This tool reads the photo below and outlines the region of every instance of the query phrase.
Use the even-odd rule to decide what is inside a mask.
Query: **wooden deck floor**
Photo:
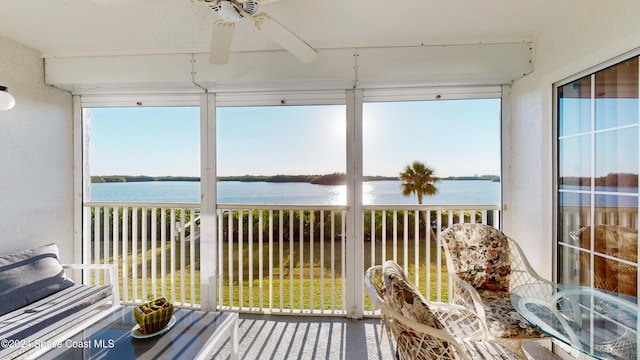
[[[392,346],[386,334],[381,334],[380,319],[349,320],[351,319],[327,317],[305,317],[241,314],[239,326],[239,340],[241,359],[346,359],[350,360],[367,359],[394,359]],[[217,346],[213,359],[229,359],[229,340]]]
[[[387,359],[394,360],[394,346],[388,339],[386,332],[381,333],[381,324],[379,319],[352,320],[343,318],[261,315],[240,314],[239,337],[240,359],[320,359],[327,360],[339,359],[354,360],[375,359],[380,360]],[[550,352],[537,341],[522,342],[528,359],[543,360],[560,360],[561,358]],[[229,359],[230,344],[228,339],[214,347],[213,359]],[[546,347],[550,347],[550,342],[546,341]]]

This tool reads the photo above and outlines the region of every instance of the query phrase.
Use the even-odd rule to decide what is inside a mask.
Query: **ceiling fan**
[[[243,19],[247,19],[253,22],[254,26],[304,63],[311,63],[318,55],[317,51],[281,24],[264,13],[257,13],[260,4],[272,3],[279,0],[191,0],[195,3],[206,5],[218,14],[220,20],[214,22],[212,31],[209,60],[210,64],[228,64],[234,27],[236,23]]]

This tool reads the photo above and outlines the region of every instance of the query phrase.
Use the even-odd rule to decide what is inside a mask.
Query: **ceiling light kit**
[[[12,109],[15,105],[15,99],[9,92],[7,87],[5,86],[0,85],[0,110],[8,110]]]

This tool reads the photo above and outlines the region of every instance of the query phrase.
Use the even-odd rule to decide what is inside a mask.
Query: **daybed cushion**
[[[0,316],[35,302],[50,295],[72,286],[74,282],[67,278],[58,258],[58,248],[54,243],[36,248],[25,250],[10,254],[0,255],[0,300]]]
[[[25,307],[4,315],[0,316],[0,339],[17,340],[23,340],[43,329],[60,321],[68,323],[82,315],[84,310],[92,309],[92,305],[100,303],[110,297],[112,293],[112,288],[110,285],[100,286],[84,285],[76,284],[33,303]],[[0,351],[3,350],[0,346]]]

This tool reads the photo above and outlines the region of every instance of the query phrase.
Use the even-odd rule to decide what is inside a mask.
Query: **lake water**
[[[342,185],[333,186],[302,183],[241,182],[233,181],[223,181],[218,183],[218,203],[231,204],[272,204],[315,205],[346,205],[346,186]],[[200,203],[200,182],[170,182],[95,183],[91,185],[91,201],[171,202]],[[439,194],[424,197],[423,204],[456,205],[494,205],[500,203],[500,183],[481,180],[443,180],[436,184]],[[401,180],[381,181],[365,182],[363,187],[364,205],[379,205],[417,204],[417,196],[403,196],[401,192]]]

